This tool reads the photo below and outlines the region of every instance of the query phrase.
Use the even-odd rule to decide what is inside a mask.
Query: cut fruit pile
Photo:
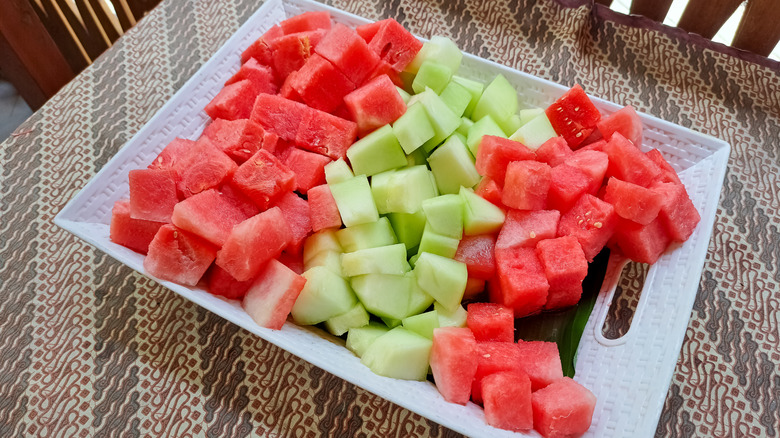
[[[332,22],[328,12],[307,12],[274,26],[241,55],[242,66],[204,110],[213,119],[197,140],[175,139],[146,167],[129,173],[130,196],[113,207],[110,240],[146,255],[143,268],[151,275],[239,301],[258,325],[279,330],[290,315],[298,325],[320,325],[335,336],[346,336],[346,345],[375,373],[393,378],[424,380],[431,374],[445,400],[464,404],[470,399],[484,406],[488,424],[510,430],[536,430],[546,436],[577,436],[588,429],[595,404],[594,394],[562,374],[556,344],[514,341],[514,319],[578,303],[589,263],[606,246],[638,262],[654,263],[672,243],[687,240],[700,218],[678,176],[658,150],[640,151],[643,124],[631,106],[604,118],[577,84],[546,109],[521,107],[516,90],[501,74],[486,84],[457,75],[463,55],[451,40],[435,36],[424,45],[392,18],[352,29]],[[463,300],[492,302],[471,304],[464,310]]]

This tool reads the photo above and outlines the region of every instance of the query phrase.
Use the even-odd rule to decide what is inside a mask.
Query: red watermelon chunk
[[[583,90],[579,84],[575,84],[572,88],[547,108],[545,112],[554,130],[565,139],[572,149],[576,149],[594,130],[601,116],[598,110]]]
[[[251,120],[255,121],[268,130],[277,134],[282,140],[289,141],[294,141],[302,120],[310,115],[314,110],[301,103],[290,100],[281,96],[265,94],[260,94],[256,99],[251,116]]]
[[[260,208],[249,198],[240,191],[234,187],[229,182],[220,186],[220,191],[224,197],[228,198],[247,218],[255,215],[260,212]]]
[[[251,80],[245,79],[225,86],[210,103],[206,105],[205,112],[213,119],[224,119],[228,120],[245,119],[249,117],[251,113],[255,99],[258,93]]]
[[[477,345],[473,333],[468,328],[450,327],[434,328],[433,335],[433,341],[430,358],[430,364],[436,386],[446,401],[463,405],[467,403],[471,394],[472,384],[477,368]]]
[[[255,280],[247,292],[242,302],[242,307],[259,326],[277,330],[281,329],[306,282],[305,278],[295,273],[289,268],[275,259],[271,259],[263,266]]]
[[[202,135],[212,141],[212,143],[237,162],[242,163],[248,159],[260,149],[264,149],[275,148],[275,141],[270,141],[266,142],[266,134],[264,128],[257,123],[247,119],[233,120],[229,120],[217,119],[210,123],[204,130]]]
[[[150,169],[173,169],[178,161],[187,155],[187,151],[194,145],[195,141],[179,138],[175,138],[161,151],[148,167]]]
[[[541,311],[547,300],[549,286],[544,269],[539,260],[534,248],[514,247],[516,248],[496,249],[496,261],[499,284],[494,285],[492,281],[489,290],[491,302],[498,303],[513,309],[516,318],[532,315]]]
[[[271,259],[279,256],[281,252],[293,239],[292,230],[281,211],[278,207],[273,207],[242,222],[234,227],[216,257],[216,264],[226,270],[231,276],[240,281],[245,281],[256,277],[265,264]]]
[[[308,202],[297,195],[293,192],[287,192],[278,199],[274,205],[280,208],[285,220],[289,226],[292,233],[292,238],[286,250],[294,253],[301,249],[303,243],[306,238],[312,231],[310,216],[309,206]]]
[[[344,97],[344,103],[351,115],[351,119],[357,123],[359,134],[362,136],[380,127],[393,122],[406,112],[406,105],[393,83],[386,74],[373,79]]]
[[[632,142],[635,146],[639,147],[642,142],[642,134],[643,128],[641,120],[633,107],[629,105],[602,119],[597,123],[597,127],[605,140],[609,140],[614,132],[618,132],[624,137]]]
[[[528,342],[518,339],[517,346],[521,353],[521,367],[530,379],[532,391],[536,391],[545,387],[551,383],[563,378],[562,366],[557,344],[553,342],[532,341]]]
[[[292,71],[287,77],[284,81],[279,91],[279,95],[287,99],[294,101],[303,103],[303,99],[297,91],[292,85],[297,81],[298,71]]]
[[[217,249],[212,245],[198,236],[177,228],[169,224],[162,225],[149,245],[148,253],[143,262],[144,268],[148,274],[158,278],[189,286],[195,286],[214,260],[216,256]]]
[[[609,165],[609,158],[607,154],[601,151],[591,150],[586,151],[579,150],[570,157],[566,159],[565,164],[575,167],[584,173],[588,178],[589,184],[588,193],[595,194],[602,185],[606,173]]]
[[[681,242],[687,240],[693,232],[700,220],[700,216],[683,185],[670,183],[656,183],[650,187],[654,192],[659,193],[663,198],[663,203],[659,212],[658,217],[672,239],[672,240]]]
[[[378,31],[383,24],[380,20],[376,22],[370,23],[358,26],[356,29],[356,31],[367,43],[371,41]]]
[[[503,209],[506,208],[501,201],[502,197],[502,191],[500,186],[494,180],[489,177],[485,176],[481,180],[475,189],[475,193],[495,205]]]
[[[201,137],[198,141],[191,145],[175,162],[173,169],[178,174],[177,188],[185,198],[208,189],[216,187],[231,176],[238,166],[230,157],[220,150],[207,138]]]
[[[551,209],[555,209],[564,212],[568,211],[583,194],[589,193],[592,186],[592,180],[578,168],[569,165],[564,163],[552,168],[551,173],[551,181],[548,193],[547,206]]]
[[[483,404],[482,389],[482,381],[486,376],[500,372],[509,371],[514,371],[523,372],[520,367],[521,359],[521,352],[513,342],[476,342],[477,356],[477,366],[472,385],[471,391],[472,401],[479,404]]]
[[[581,436],[586,432],[590,426],[597,398],[589,390],[570,378],[565,377],[533,393],[532,400],[534,427],[541,435],[547,438],[559,438]]]
[[[288,252],[287,249],[283,251],[277,259],[281,263],[297,274],[301,275],[304,271],[303,251],[301,247],[301,250],[294,252]]]
[[[552,168],[562,163],[573,154],[573,153],[566,140],[559,136],[548,140],[539,147],[535,152],[537,161],[548,163]]]
[[[422,47],[422,43],[394,19],[388,18],[379,22],[379,27],[369,42],[369,48],[382,60],[388,63],[395,71],[400,72],[413,60]]]
[[[331,17],[328,11],[309,11],[294,16],[283,21],[279,25],[285,34],[289,34],[320,29],[331,29]]]
[[[294,142],[301,148],[327,156],[334,160],[346,157],[346,152],[355,140],[357,136],[357,124],[321,111],[312,111],[302,120]]]
[[[576,237],[581,245],[588,262],[592,261],[595,256],[601,251],[614,232],[618,218],[612,205],[589,194],[584,194],[570,210],[561,216],[558,228],[558,236],[565,236],[570,235]]]
[[[290,84],[302,101],[311,107],[326,112],[330,112],[342,105],[344,96],[355,90],[355,84],[337,69],[330,61],[315,53],[310,57],[292,78]]]
[[[313,49],[322,38],[327,31],[322,29],[317,30],[306,31],[284,35],[269,42],[269,46],[273,52],[272,66],[278,83],[282,83],[289,74],[300,69],[313,53]]]
[[[300,193],[305,194],[313,187],[325,183],[325,176],[324,169],[325,165],[332,161],[329,157],[311,152],[306,151],[296,148],[292,148],[284,161],[288,168],[296,174],[296,188]]]
[[[528,161],[513,161],[508,164],[502,194],[502,201],[504,205],[521,210],[540,210],[546,208],[548,193],[551,181],[551,167],[545,163],[527,160]]]
[[[278,90],[278,85],[276,84],[273,72],[271,68],[261,64],[256,59],[251,58],[240,67],[239,71],[224,84],[229,85],[244,80],[249,80],[255,89],[256,94],[262,93],[275,94]]]
[[[473,333],[476,340],[482,342],[514,342],[514,315],[512,309],[506,307],[495,303],[470,303],[467,307],[467,326]]]
[[[606,143],[606,141],[602,139],[595,141],[591,143],[587,143],[574,152],[579,153],[586,151],[596,151],[603,152],[603,148]]]
[[[491,235],[476,235],[474,236],[464,236],[459,243],[454,259],[467,265],[468,277],[477,279],[488,280],[494,276],[495,272],[495,258],[494,253],[496,242],[495,236]]]
[[[499,234],[496,244],[496,249],[505,249],[515,247],[527,247],[534,248],[539,241],[556,237],[561,213],[556,210],[524,211],[522,210],[510,210],[507,215],[503,226]]]
[[[370,50],[365,40],[354,30],[341,24],[335,24],[315,49],[318,54],[331,62],[356,85],[362,84],[379,63],[379,56]]]
[[[270,153],[262,149],[239,167],[233,175],[232,184],[250,198],[261,210],[266,208],[277,198],[287,192],[291,192],[296,186],[295,174],[276,157]]]
[[[643,153],[633,144],[617,131],[604,146],[604,151],[609,155],[609,160],[608,175],[613,176],[621,180],[633,183],[647,188],[662,172],[661,168]]]
[[[224,195],[215,189],[210,189],[194,195],[175,205],[172,218],[173,224],[179,228],[197,235],[219,247],[223,245],[233,227],[251,216],[243,211],[234,198]]]
[[[641,186],[627,182],[614,178],[610,178],[607,184],[603,199],[615,207],[615,212],[621,217],[646,226],[656,218],[663,202],[663,196],[659,193]]]
[[[485,420],[489,425],[502,429],[519,432],[527,431],[533,428],[533,417],[531,383],[528,376],[523,371],[512,371],[495,373],[487,376],[482,380],[482,394],[484,406]]]
[[[481,139],[477,149],[476,160],[476,168],[479,173],[503,184],[509,163],[513,161],[535,160],[535,153],[519,142],[491,135],[485,135]]]
[[[540,241],[536,247],[536,252],[543,267],[550,287],[545,308],[550,309],[563,308],[578,304],[582,290],[582,282],[587,275],[588,269],[588,264],[581,246],[577,239],[571,235],[557,238]]]
[[[176,174],[173,170],[159,169],[136,169],[129,172],[130,209],[132,218],[158,222],[170,222],[174,207],[179,200],[177,193]]]
[[[120,200],[114,204],[111,217],[109,238],[113,242],[126,247],[134,251],[144,254],[148,252],[149,245],[152,240],[163,223],[137,219],[133,219],[130,214],[130,207],[129,200]]]
[[[661,173],[658,178],[658,181],[669,183],[682,184],[677,173],[662,155],[660,151],[656,149],[653,149],[644,154],[661,169]]]
[[[206,273],[207,281],[207,288],[210,293],[230,299],[242,299],[252,284],[253,279],[245,281],[238,281],[226,271],[214,263]]]
[[[269,42],[284,35],[282,28],[278,25],[275,25],[259,38],[242,53],[241,58],[242,64],[253,58],[261,64],[268,66],[271,66],[273,61],[273,51],[270,46]]]
[[[309,189],[307,196],[309,207],[312,230],[315,232],[329,228],[341,228],[342,222],[337,205],[327,184],[323,184]]]
[[[660,219],[656,219],[648,224],[644,225],[625,219],[620,218],[611,243],[618,246],[619,250],[627,257],[635,262],[652,264],[656,262],[665,251],[672,239]]]

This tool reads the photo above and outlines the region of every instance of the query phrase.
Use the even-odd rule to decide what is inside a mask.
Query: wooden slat
[[[126,0],[136,20],[140,20],[145,14],[156,6],[161,0]]]
[[[710,40],[734,12],[739,5],[744,0],[690,0],[678,24],[679,27],[689,32],[698,34]]]
[[[113,44],[120,36],[119,30],[115,27],[114,23],[110,18],[108,14],[100,0],[87,0],[86,4],[90,9],[98,25],[99,25],[107,39],[109,45]]]
[[[132,16],[132,12],[129,7],[125,0],[110,0],[113,6],[116,13],[118,19],[122,27],[123,31],[126,31],[136,24],[136,19]]]
[[[83,0],[74,0],[81,19],[83,33],[78,37],[86,50],[91,60],[95,59],[109,47],[109,41],[105,36],[93,15],[92,15],[88,6]],[[57,0],[61,8],[69,7],[65,4],[65,0]]]
[[[47,0],[41,2],[32,2],[31,5],[36,11],[41,21],[64,56],[70,66],[72,71],[79,72],[88,65],[90,61],[86,52],[80,44],[74,32],[69,27],[68,23],[60,17],[53,5]]]
[[[595,0],[595,3],[598,3],[608,7],[612,4],[613,0]]]
[[[750,0],[747,4],[744,14],[740,22],[734,39],[732,45],[735,47],[753,52],[767,57],[780,40],[780,3],[776,0]]]
[[[668,12],[673,0],[632,0],[629,13],[637,15],[642,15],[655,21],[659,22],[663,22]]]

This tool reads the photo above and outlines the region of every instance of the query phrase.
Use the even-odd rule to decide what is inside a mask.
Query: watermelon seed
[[[529,234],[530,238],[532,238],[532,239],[536,237],[536,233],[532,231]]]
[[[575,113],[577,111],[579,111],[579,106],[576,106],[574,109]]]
[[[591,211],[588,211],[583,215],[587,216],[591,215]]]
[[[602,223],[600,222],[596,222],[593,224],[595,228],[599,228],[599,230],[602,226]]]
[[[584,221],[585,220],[581,219],[578,221],[578,225],[581,225]]]

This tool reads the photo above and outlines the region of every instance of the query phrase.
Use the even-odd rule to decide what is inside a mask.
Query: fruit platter
[[[178,294],[324,370],[458,432],[471,436],[651,436],[654,432],[676,364],[704,264],[730,149],[728,143],[594,97],[577,84],[560,85],[466,54],[442,35],[421,40],[391,18],[374,22],[307,0],[268,0],[59,213],[56,224]],[[591,262],[607,247],[612,251],[577,348],[574,378],[564,377],[556,343],[515,340],[515,319],[577,306]],[[630,330],[618,339],[606,339],[601,332],[626,260],[650,264]]]

